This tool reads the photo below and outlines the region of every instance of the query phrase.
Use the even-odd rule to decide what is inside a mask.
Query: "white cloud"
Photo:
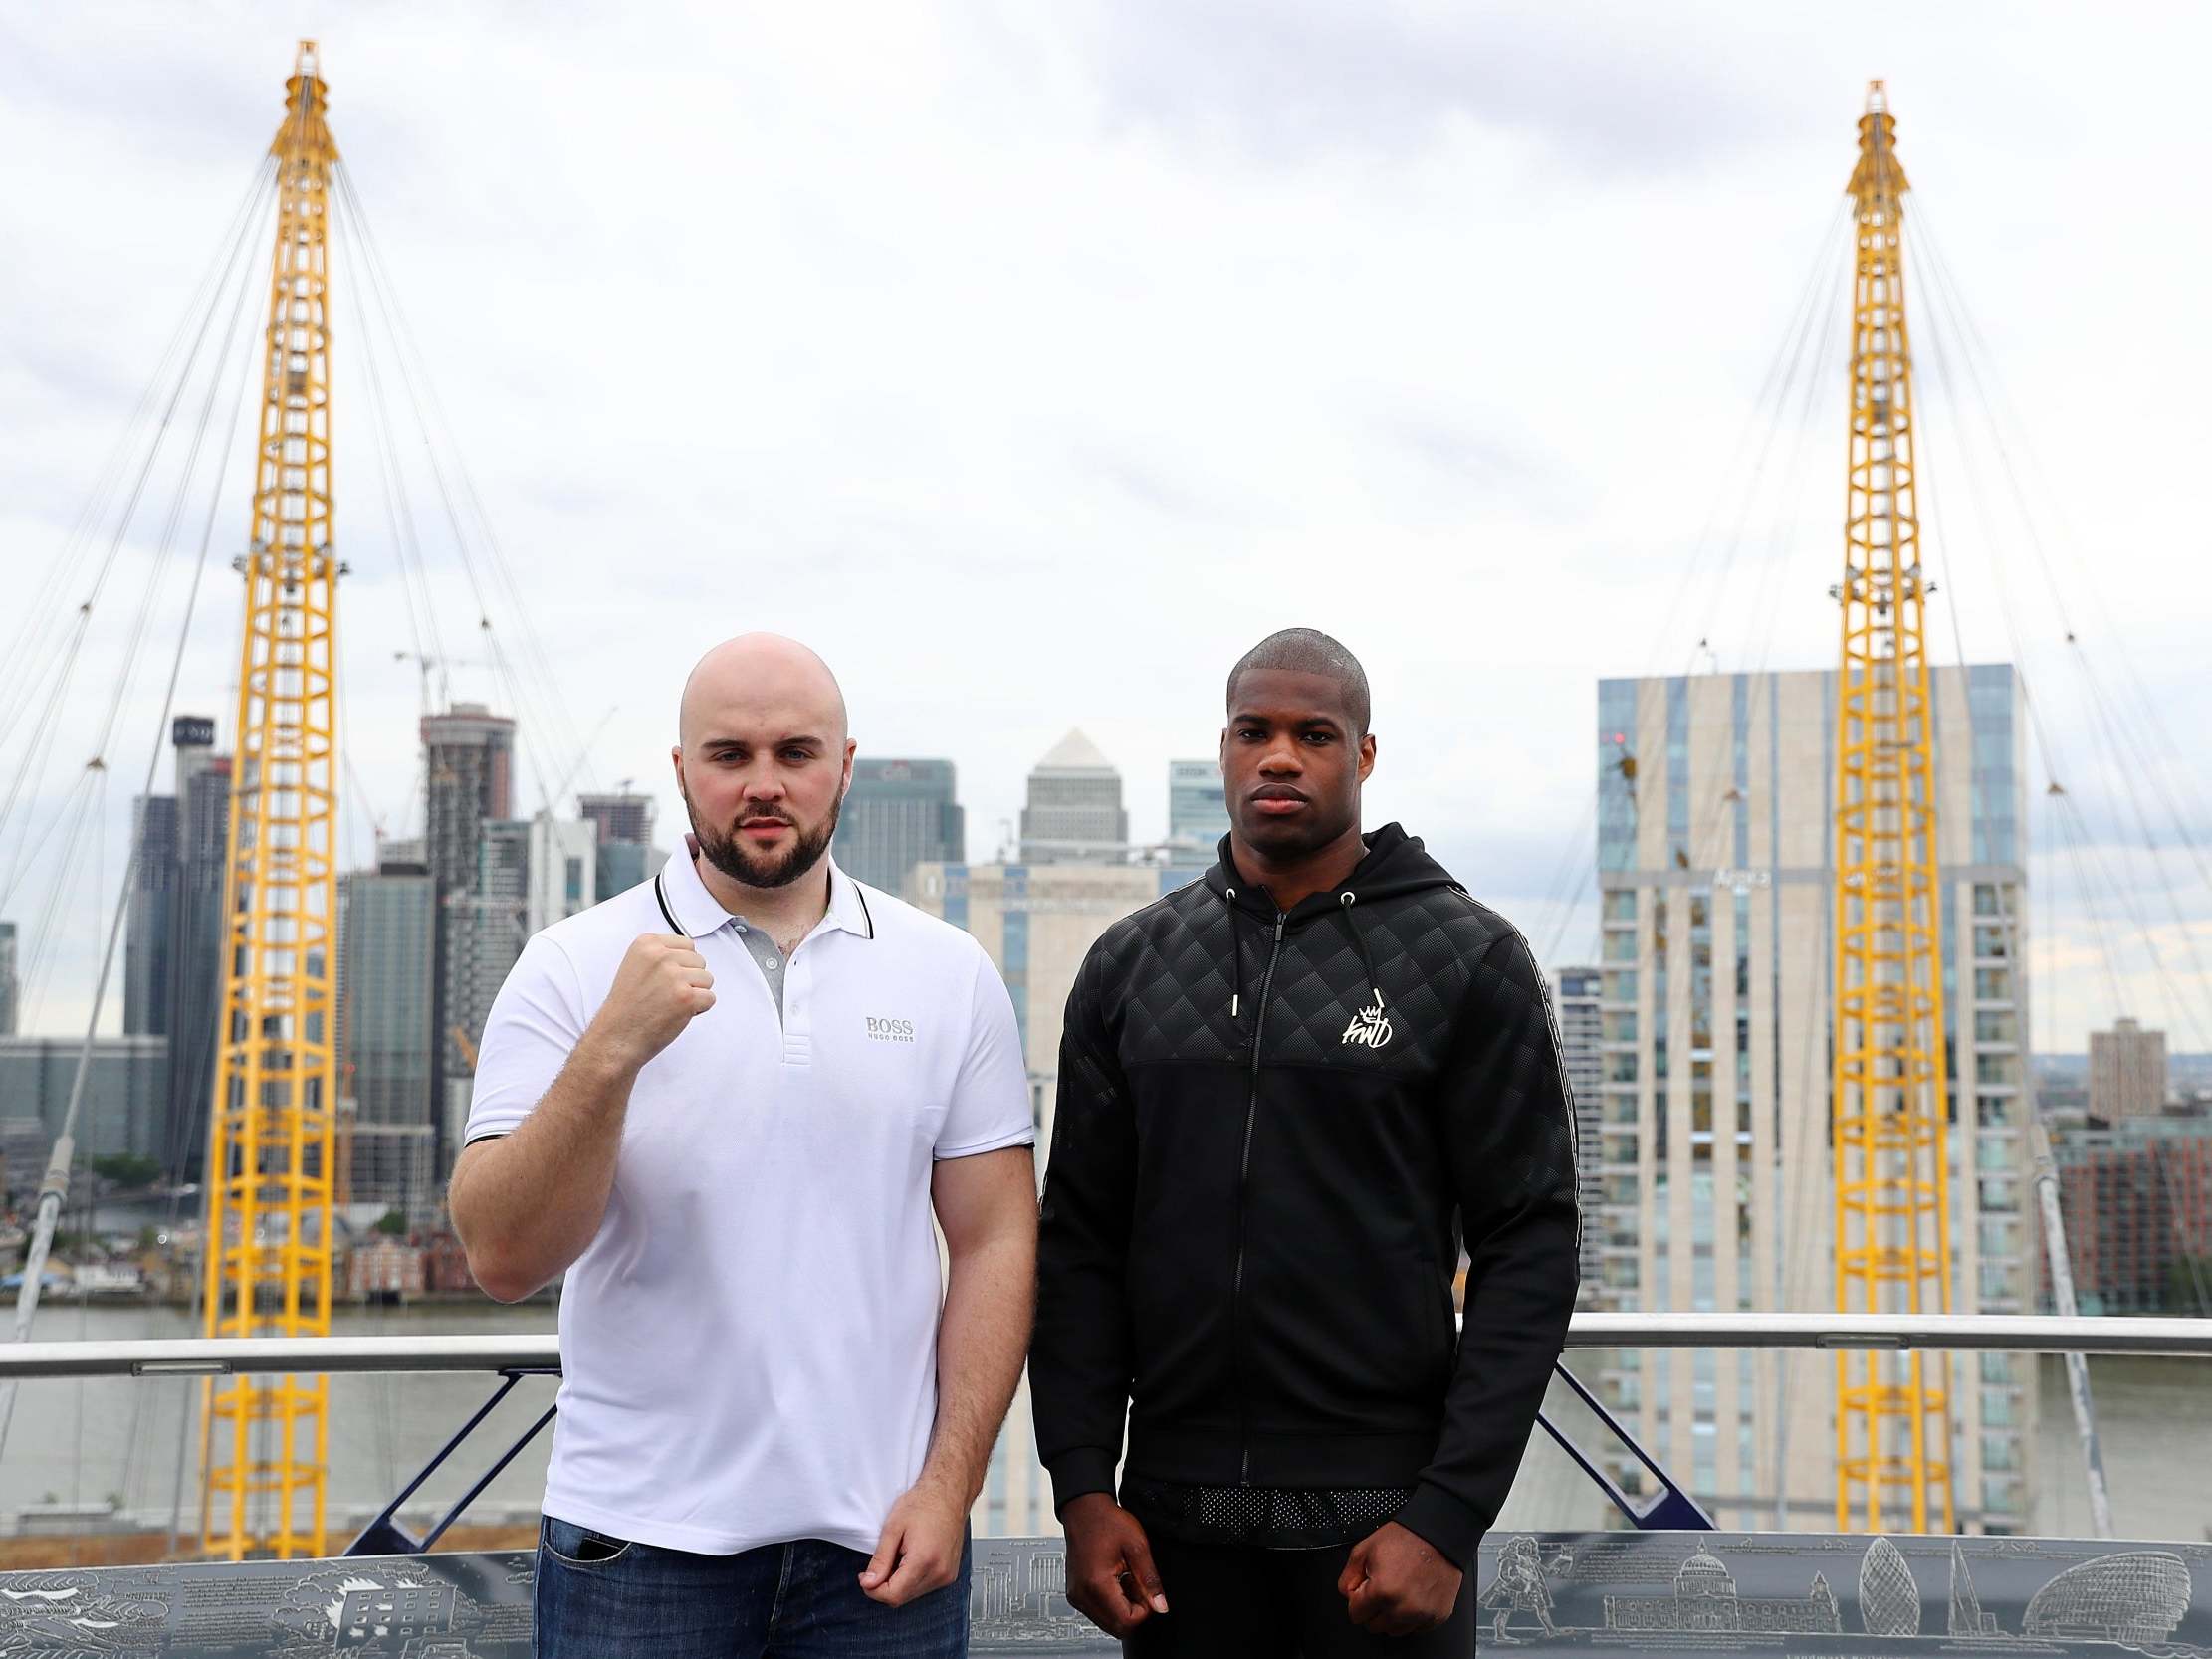
[[[2031,481],[2083,538],[2052,557],[2104,672],[2138,671],[2177,737],[2205,724],[2197,474],[2212,420],[2197,394],[2212,336],[2196,295],[2210,233],[2172,194],[2206,159],[2190,77],[2205,26],[2164,6],[2071,8],[1855,6],[1107,5],[1043,7],[375,7],[332,13],[321,37],[336,131],[579,730],[599,726],[589,775],[660,783],[677,683],[702,647],[745,626],[775,626],[819,645],[843,675],[864,745],[957,759],[979,857],[993,850],[1031,760],[1078,723],[1124,766],[1139,834],[1164,827],[1163,760],[1212,750],[1221,673],[1258,634],[1295,621],[1336,631],[1368,660],[1385,746],[1371,816],[1402,816],[1508,912],[1543,912],[1558,846],[1588,820],[1595,678],[1681,667],[1705,633],[1725,666],[1829,661],[1841,392],[1816,398],[1788,512],[1754,514],[1723,604],[1690,566],[1739,433],[1850,165],[1865,76],[1888,76],[1906,167],[2049,472]],[[62,537],[278,117],[297,12],[263,4],[181,13],[149,3],[17,11],[1,24],[0,546],[26,592]],[[341,299],[337,398],[349,729],[359,796],[399,829],[415,786],[413,646],[375,482],[349,301]],[[2011,656],[1996,584],[2014,597],[2041,705],[2088,803],[2096,730],[1990,459],[1986,535],[1936,410],[1928,458],[1958,549],[1947,587],[1975,658]],[[219,518],[209,616],[181,701],[228,720],[242,481]],[[2111,1012],[2096,973],[2068,959],[2038,1037],[2065,1045]],[[474,604],[441,534],[432,539],[444,650],[479,657]],[[152,717],[141,688],[108,792],[110,882]],[[47,1020],[76,1003],[94,929],[71,922]],[[519,711],[548,771],[564,765],[547,711]],[[47,813],[90,739],[71,726],[49,776]],[[459,667],[454,692],[512,701],[485,671]]]

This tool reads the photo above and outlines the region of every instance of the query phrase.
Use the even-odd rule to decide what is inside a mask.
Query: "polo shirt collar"
[[[682,846],[671,855],[662,869],[660,887],[668,917],[687,936],[702,937],[739,919],[714,896],[698,873],[696,837],[687,832]],[[857,883],[836,866],[834,858],[825,854],[829,875],[828,908],[820,927],[837,929],[871,940],[876,935],[871,913]]]

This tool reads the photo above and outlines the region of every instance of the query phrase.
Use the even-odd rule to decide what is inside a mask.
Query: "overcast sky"
[[[1165,760],[1213,752],[1225,667],[1262,633],[1296,622],[1335,632],[1367,662],[1381,746],[1369,821],[1400,818],[1561,959],[1590,950],[1595,683],[1601,675],[1831,664],[1841,483],[1843,288],[1822,271],[1869,76],[1888,78],[1902,159],[1972,323],[1918,316],[1929,453],[1953,557],[1943,598],[1976,660],[2024,658],[2063,777],[2101,847],[2054,863],[2041,757],[2032,783],[2039,1046],[2073,1048],[2122,1000],[2193,1049],[2212,1025],[2212,896],[2161,803],[2207,798],[2203,460],[2212,436],[2201,73],[2212,24],[2178,6],[1388,4],[1177,0],[1173,5],[12,5],[0,19],[0,649],[63,546],[277,122],[297,35],[320,36],[334,129],[480,497],[527,594],[484,607],[517,661],[537,642],[563,688],[558,718],[479,667],[478,607],[419,457],[413,485],[454,692],[520,713],[534,768],[518,804],[577,783],[641,779],[682,826],[664,758],[683,671],[716,638],[763,626],[814,643],[843,677],[862,749],[957,760],[977,859],[995,853],[1033,759],[1078,725],[1124,769],[1135,834],[1165,830]],[[61,814],[126,653],[142,665],[111,743],[104,823],[57,918],[39,1026],[82,1021],[108,890],[116,884],[184,583],[172,573],[135,654],[127,641],[166,506],[156,487],[99,608],[39,791],[0,832],[1,910],[35,933],[58,867],[13,852]],[[334,351],[351,862],[417,822],[415,638],[382,506],[348,295]],[[233,462],[178,705],[230,724],[245,470]],[[2063,632],[2071,622],[2109,700],[2148,698],[2163,728],[2143,809],[2167,856],[2154,870]],[[1819,308],[1783,414],[1761,399],[1811,274]],[[1969,352],[2010,399],[2005,453],[1969,430]],[[1927,356],[1947,333],[1961,391],[1947,406]],[[2008,461],[2032,502],[2039,556],[2009,509]],[[2087,920],[2078,867],[2109,914]]]

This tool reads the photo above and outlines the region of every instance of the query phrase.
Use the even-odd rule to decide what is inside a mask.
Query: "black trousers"
[[[1475,1652],[1475,1589],[1469,1574],[1450,1620],[1432,1631],[1405,1637],[1384,1637],[1353,1624],[1336,1585],[1353,1546],[1275,1552],[1246,1546],[1194,1544],[1152,1533],[1150,1543],[1172,1613],[1147,1619],[1123,1645],[1127,1659],[1469,1659]]]

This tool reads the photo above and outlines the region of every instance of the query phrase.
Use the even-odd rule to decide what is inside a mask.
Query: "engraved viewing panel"
[[[1868,1655],[2144,1654],[2212,1657],[2212,1545],[2034,1539],[1611,1532],[1495,1535],[1482,1545],[1478,1592],[1482,1651],[1527,1645],[1556,1653]],[[130,1567],[0,1574],[0,1654],[12,1659],[112,1654],[157,1659],[253,1659],[337,1654],[413,1659],[528,1659],[533,1555],[512,1553]],[[1112,1655],[1118,1650],[1066,1604],[1060,1540],[986,1539],[975,1543],[973,1651],[979,1654]]]

